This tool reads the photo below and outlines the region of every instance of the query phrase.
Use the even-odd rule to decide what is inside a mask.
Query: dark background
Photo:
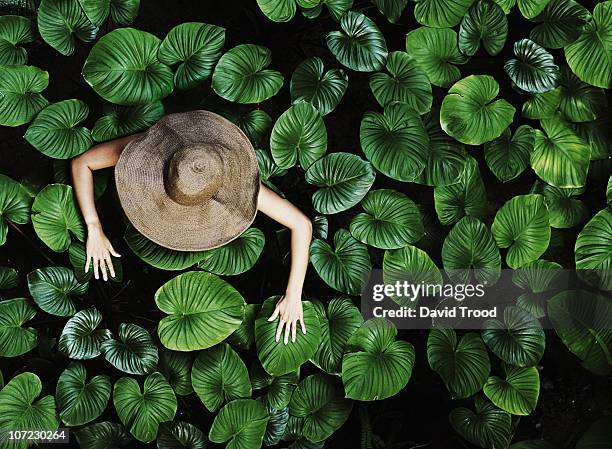
[[[326,32],[340,28],[325,10],[317,20],[307,20],[299,14],[288,24],[272,23],[260,12],[255,0],[167,1],[143,0],[134,27],[150,32],[161,38],[175,25],[190,21],[213,23],[226,28],[226,50],[240,43],[253,43],[271,48],[273,61],[271,67],[284,73],[286,83],[278,95],[263,104],[245,108],[261,107],[275,120],[290,105],[289,81],[294,68],[307,57],[320,56],[327,69],[340,66],[325,45]],[[411,342],[416,348],[416,362],[410,383],[400,394],[385,401],[356,405],[347,423],[326,443],[329,448],[359,448],[366,415],[370,418],[373,432],[389,443],[387,447],[447,449],[471,446],[456,435],[448,423],[448,413],[456,406],[472,406],[471,400],[453,401],[438,375],[429,369],[426,358],[427,331],[400,331],[400,337]],[[541,386],[539,405],[532,415],[516,421],[515,441],[544,437],[559,448],[570,448],[577,437],[596,419],[611,412],[612,390],[609,379],[586,372],[553,332],[547,331],[547,349],[540,368]],[[124,221],[113,186],[109,188],[97,205],[107,234],[123,257],[125,275],[123,284],[92,282],[82,305],[96,305],[104,316],[103,326],[115,332],[120,322],[135,322],[153,332],[161,316],[152,299],[157,288],[177,274],[150,268],[133,255],[123,240]],[[84,124],[90,128],[101,113],[102,101],[84,81],[80,72],[92,44],[78,43],[74,55],[65,58],[41,41],[27,47],[30,63],[50,72],[50,84],[44,95],[52,102],[78,97],[90,106],[90,116]],[[256,303],[284,291],[288,270],[288,235],[274,223],[260,216],[254,224],[266,233],[266,247],[255,267],[249,273],[228,279],[249,302]],[[369,74],[353,72],[345,68],[349,75],[348,90],[338,108],[325,118],[328,134],[328,152],[345,151],[363,155],[359,142],[359,124],[366,110],[380,110],[369,89]],[[0,130],[0,172],[22,181],[34,190],[54,181],[52,161],[32,148],[22,137],[28,125]],[[60,333],[66,320],[39,312],[31,325],[51,336],[31,353],[14,359],[0,359],[5,381],[21,371],[32,371],[40,375],[45,385],[45,393],[53,394],[57,378],[69,361],[55,353],[54,340]],[[512,42],[527,36],[533,26],[514,8],[509,17],[509,36],[501,55],[490,57],[481,50],[460,68],[462,75],[491,74],[500,83],[500,96],[510,101],[517,109],[513,130],[523,123],[538,124],[520,118],[520,109],[525,97],[514,91],[502,67],[506,60],[513,58]],[[25,275],[33,269],[49,265],[49,259],[59,265],[70,266],[67,255],[51,253],[37,238],[30,225],[20,226],[23,235],[10,228],[7,244],[0,248],[0,264],[17,267],[23,285],[4,296],[26,296]],[[507,184],[500,183],[486,167],[480,147],[470,147],[469,151],[479,162],[491,209],[488,225],[496,210],[513,195],[528,193],[536,178],[530,170]],[[369,1],[356,1],[352,10],[361,10],[376,22],[385,35],[389,51],[405,50],[405,33],[420,26],[414,21],[410,2],[398,25],[390,24]],[[284,178],[272,180],[295,204],[311,217],[316,215],[310,202],[312,188],[304,182],[303,171],[294,167]],[[167,112],[213,107],[209,89],[206,85],[188,92],[176,91],[164,101]],[[432,188],[394,181],[379,173],[374,188],[389,187],[404,192],[424,207],[425,215],[435,220]],[[206,411],[196,396],[179,397],[179,411],[176,418],[191,422],[207,433],[214,416]],[[573,245],[579,228],[555,232],[551,249],[544,257],[557,261],[567,268],[573,267]],[[605,177],[589,179],[583,199],[593,214],[604,207]],[[335,296],[310,267],[304,290],[305,297],[327,301]],[[427,224],[427,240],[420,243],[439,264],[440,245],[448,229],[432,223]],[[115,380],[122,374],[100,359],[86,362],[89,377],[104,371]],[[339,227],[347,228],[358,207],[348,212],[330,216],[330,238]],[[383,251],[372,250],[372,266],[381,267]],[[440,104],[446,90],[434,87],[434,106]],[[118,421],[111,404],[100,420]],[[241,353],[248,365],[255,352]],[[552,51],[558,63],[563,61],[562,52]],[[302,377],[312,370],[306,365],[302,371]],[[592,3],[581,1],[585,7],[592,9]],[[494,374],[500,367],[493,365]]]

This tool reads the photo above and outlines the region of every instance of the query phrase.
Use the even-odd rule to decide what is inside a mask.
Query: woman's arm
[[[71,160],[71,168],[73,183],[78,203],[87,226],[88,235],[86,249],[87,259],[85,267],[85,272],[89,271],[90,264],[93,260],[94,277],[98,280],[100,270],[104,280],[108,280],[107,267],[112,277],[116,276],[110,255],[121,257],[113,248],[110,242],[103,232],[95,206],[93,171],[109,167],[115,166],[123,149],[136,135],[132,135],[96,145],[84,153]]]
[[[265,186],[261,185],[258,200],[258,209],[268,216],[291,230],[291,268],[287,288],[285,294],[277,304],[275,309],[268,321],[273,321],[280,315],[280,319],[276,335],[276,341],[280,340],[284,327],[284,344],[288,343],[290,332],[293,343],[296,338],[297,321],[300,322],[302,331],[305,335],[306,330],[303,318],[301,295],[309,258],[309,249],[312,236],[312,225],[310,220],[290,202],[284,199]]]

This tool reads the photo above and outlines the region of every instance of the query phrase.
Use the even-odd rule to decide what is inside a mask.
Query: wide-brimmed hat
[[[257,198],[259,190],[259,170],[255,152],[249,140],[239,128],[221,116],[208,111],[193,111],[166,115],[141,136],[131,141],[122,152],[115,169],[115,179],[120,202],[129,220],[138,231],[153,242],[171,249],[183,251],[197,251],[218,247],[236,238],[253,223],[257,210]]]

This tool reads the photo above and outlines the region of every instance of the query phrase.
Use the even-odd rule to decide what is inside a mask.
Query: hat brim
[[[233,240],[245,231],[255,219],[260,182],[258,165],[255,151],[246,135],[236,126],[223,117],[208,111],[193,111],[168,115],[162,118],[141,136],[129,143],[121,154],[115,168],[115,179],[119,199],[128,219],[139,232],[152,241],[167,248],[179,251],[199,251],[219,247]],[[221,154],[224,168],[223,179],[219,191],[203,204],[185,205],[173,201],[165,190],[164,171],[170,158],[178,149],[195,144],[214,145]]]

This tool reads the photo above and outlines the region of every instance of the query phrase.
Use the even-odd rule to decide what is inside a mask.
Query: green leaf
[[[262,183],[276,192],[279,193],[279,191],[270,180],[270,178],[284,176],[288,170],[279,168],[274,161],[270,152],[262,149],[256,149],[256,153],[260,174],[260,179]]]
[[[119,25],[130,25],[135,19],[138,14],[140,4],[140,0],[110,0],[110,14],[113,22]]]
[[[87,292],[89,285],[87,282],[81,283],[77,280],[72,270],[64,267],[52,267],[54,266],[34,270],[27,275],[28,289],[35,303],[44,311],[52,315],[59,316],[73,316],[76,312],[76,303],[73,297],[79,297]]]
[[[0,392],[0,428],[16,431],[26,431],[34,429],[42,431],[49,431],[56,430],[59,425],[55,408],[55,401],[52,395],[45,396],[36,401],[42,391],[42,384],[38,376],[30,372],[24,372],[13,377]],[[8,431],[0,439],[3,449],[19,449],[26,448],[31,444],[26,440],[14,440],[7,442]]]
[[[351,337],[347,343],[347,349],[342,362],[342,378],[347,398],[363,401],[381,400],[393,396],[403,389],[410,379],[415,358],[414,347],[408,342],[401,340],[396,340],[397,330],[392,323],[382,318],[376,318],[366,321]]]
[[[25,298],[14,298],[0,301],[0,357],[17,357],[30,351],[38,345],[38,335],[36,329],[23,326],[36,316],[36,308]]]
[[[321,5],[325,5],[327,8],[331,17],[337,22],[341,20],[345,13],[351,9],[353,5],[353,0],[321,0]]]
[[[458,42],[459,48],[464,55],[473,56],[478,51],[481,41],[485,50],[490,56],[494,56],[500,53],[505,44],[508,32],[508,21],[502,9],[496,4],[488,0],[477,0],[470,8],[461,21],[459,32]]]
[[[432,92],[430,83],[426,73],[418,64],[415,59],[411,58],[407,53],[399,51],[390,52],[386,64],[386,68],[389,74],[380,72],[373,74],[370,78],[369,84],[373,94],[376,99],[381,106],[385,107],[391,103],[397,101],[405,103],[412,107],[420,114],[430,111],[432,104]]]
[[[565,56],[568,64],[574,73],[583,81],[591,85],[608,89],[612,87],[612,59],[609,55],[612,51],[612,1],[605,1],[597,4],[593,10],[592,19],[584,27],[579,37],[573,42],[565,47]]]
[[[496,407],[485,398],[481,396],[476,396],[475,401],[476,414],[470,409],[463,407],[456,408],[451,411],[449,418],[450,423],[457,433],[470,442],[483,448],[490,449],[506,449],[511,439],[511,424],[512,422],[510,414]]]
[[[542,188],[549,212],[549,218],[551,227],[561,229],[574,227],[584,221],[588,216],[588,208],[581,200],[573,199],[570,197],[582,193],[582,189],[572,189],[574,188],[562,189],[547,185]]]
[[[352,401],[344,398],[344,393],[341,382],[336,378],[325,374],[320,373],[306,377],[301,381],[293,393],[289,407],[290,414],[303,420],[302,435],[310,441],[319,442],[328,438],[346,422],[352,409]]]
[[[607,132],[612,123],[612,118],[605,114],[601,114],[596,120],[587,122],[575,123],[568,123],[575,133],[586,142],[591,149],[590,157],[591,161],[598,161],[608,159],[612,151],[612,147],[607,137]],[[594,166],[591,174],[593,178],[597,179],[597,166]],[[603,172],[601,178],[605,179],[605,175]],[[607,163],[603,162],[602,168]]]
[[[134,378],[122,377],[115,383],[113,391],[113,401],[120,420],[137,440],[147,443],[156,439],[160,423],[174,419],[177,409],[177,402],[174,392],[161,373],[155,371],[145,379],[142,391],[139,384]]]
[[[254,146],[259,145],[266,135],[269,134],[273,124],[272,119],[266,112],[260,109],[255,109],[245,114],[241,115],[235,122],[247,136],[253,145]]]
[[[461,78],[460,70],[454,64],[463,64],[467,62],[468,58],[460,52],[458,45],[458,39],[457,34],[454,30],[447,28],[436,29],[425,27],[421,27],[409,32],[406,36],[406,50],[409,56],[413,57],[419,66],[424,70],[432,84],[439,87],[448,87]]]
[[[164,114],[164,107],[162,101],[155,101],[143,105],[129,106],[109,105],[105,105],[104,111],[104,115],[97,120],[92,130],[91,134],[93,139],[98,142],[106,141],[125,136],[130,135],[148,128],[160,119]]]
[[[56,393],[57,405],[60,419],[68,426],[79,426],[90,422],[98,418],[105,411],[111,392],[111,383],[108,375],[98,375],[94,377],[88,382],[86,380],[87,373],[84,365],[79,362],[72,362],[68,366],[62,373],[57,381]]]
[[[33,42],[36,38],[37,33],[35,25],[30,19],[16,15],[5,15],[0,17],[0,65],[12,66],[13,65],[26,65],[28,58],[27,51],[19,45]]]
[[[523,103],[522,112],[523,117],[531,119],[542,119],[554,116],[559,106],[561,98],[561,88],[559,87],[550,91],[539,94],[532,94],[530,98]],[[563,74],[563,69],[561,73]]]
[[[487,164],[492,173],[502,182],[507,182],[519,176],[529,166],[530,156],[533,150],[535,143],[535,132],[533,128],[528,125],[520,125],[511,137],[511,133],[510,128],[506,128],[500,137],[490,142],[485,143],[484,148],[484,156]]]
[[[606,208],[597,213],[584,227],[579,234],[576,241],[575,250],[575,259],[576,269],[585,274],[586,280],[591,284],[607,290],[612,290],[612,209]]]
[[[177,65],[174,75],[174,83],[178,89],[187,90],[195,87],[211,75],[214,67],[221,55],[225,39],[225,29],[217,26],[198,22],[186,22],[178,25],[171,29],[159,46],[158,57],[160,62],[169,66]]]
[[[228,243],[220,247],[211,250],[203,251],[204,255],[203,259],[198,262],[198,267],[202,269],[218,275],[235,275],[243,273],[251,269],[257,261],[265,245],[265,238],[263,232],[256,228],[249,228],[236,238]]]
[[[37,19],[39,32],[44,41],[63,55],[68,56],[74,53],[76,38],[84,42],[90,42],[94,40],[98,32],[98,28],[93,24],[89,20],[80,6],[79,2],[71,0],[42,0],[38,9]]]
[[[567,66],[563,66],[561,69],[560,86],[561,84],[560,95],[559,110],[568,121],[575,122],[586,122],[595,120],[599,116],[604,116],[607,106],[607,101],[604,89],[594,87],[581,81],[578,77],[573,74]]]
[[[389,22],[393,23],[397,23],[407,5],[408,0],[372,0],[372,3],[378,8],[379,12],[385,16]]]
[[[516,306],[508,306],[504,309],[503,322],[493,319],[485,321],[483,325],[482,338],[491,351],[506,363],[520,367],[526,367],[536,365],[541,359],[545,349],[545,334],[538,320],[526,311]]]
[[[130,323],[120,323],[118,331],[118,339],[111,338],[102,341],[100,345],[100,351],[106,360],[119,370],[130,374],[143,375],[147,374],[155,370],[158,362],[158,350],[153,341],[149,333],[143,328],[137,325]]]
[[[323,61],[318,57],[313,57],[307,59],[300,63],[293,73],[290,85],[291,103],[297,103],[301,101],[307,101],[317,108],[322,115],[326,115],[330,113],[337,107],[345,93],[348,86],[348,77],[343,69],[331,69],[325,72]]]
[[[0,266],[0,290],[6,290],[14,288],[18,286],[19,282],[18,272],[14,268],[10,267]]]
[[[483,388],[485,395],[498,407],[512,414],[525,416],[534,411],[538,401],[540,386],[540,381],[538,371],[536,367],[521,368],[517,367],[506,367],[506,379],[495,376],[489,377]]]
[[[257,401],[250,399],[237,399],[225,405],[215,417],[209,433],[209,439],[215,443],[222,443],[229,441],[225,447],[229,449],[256,449],[261,447],[267,424],[270,418],[266,410],[264,405]]]
[[[271,62],[271,51],[265,47],[249,44],[242,44],[231,49],[222,56],[216,66],[212,78],[212,87],[219,96],[229,101],[246,104],[262,102],[276,95],[282,86],[284,81],[283,75],[278,71],[267,69]]]
[[[206,435],[200,429],[189,423],[181,421],[161,422],[157,439],[157,445],[158,449],[205,449],[207,445]]]
[[[549,222],[549,214],[545,202],[545,198],[541,195],[532,194],[516,196],[507,201],[497,212],[491,230],[499,248],[508,248],[506,262],[508,266],[515,269],[539,258],[548,248],[551,233]]]
[[[91,359],[96,357],[101,354],[101,345],[103,341],[111,339],[113,334],[107,329],[97,329],[102,320],[102,315],[96,308],[88,308],[78,312],[71,318],[67,322],[63,329],[58,342],[58,348],[61,353],[72,359]]]
[[[276,334],[280,317],[272,321],[267,321],[273,312],[279,297],[270,297],[264,302],[255,322],[255,336],[258,358],[266,372],[274,376],[280,376],[295,371],[309,359],[313,357],[320,344],[321,336],[321,329],[315,309],[309,301],[302,301],[304,319],[303,320],[306,328],[306,334],[297,331],[295,342],[283,343],[283,336],[276,342]]]
[[[352,237],[346,229],[338,229],[334,235],[334,248],[324,241],[315,238],[310,247],[310,259],[317,273],[325,283],[334,289],[347,294],[357,295],[361,293],[363,278],[372,268],[367,247]]]
[[[453,329],[432,329],[429,333],[427,344],[427,356],[430,367],[439,374],[454,399],[468,398],[481,390],[489,375],[491,367],[487,351],[479,335],[474,332],[468,332],[458,341],[456,333]]]
[[[484,220],[488,213],[488,207],[485,187],[480,174],[477,161],[470,156],[467,156],[464,172],[458,182],[450,185],[438,186],[434,187],[434,196],[436,213],[441,224],[448,225],[455,223],[464,216],[469,216]]]
[[[328,155],[313,163],[305,174],[305,181],[320,188],[312,196],[313,207],[322,214],[335,214],[346,210],[359,203],[369,190],[375,179],[375,171],[370,163],[351,153],[337,152]]]
[[[266,446],[272,446],[278,444],[281,440],[286,430],[289,418],[289,410],[287,407],[277,410],[272,407],[267,396],[261,396],[255,399],[263,404],[264,404],[267,412],[270,416],[263,439],[263,444]]]
[[[76,126],[88,117],[89,107],[82,101],[73,99],[63,101],[49,105],[38,114],[24,135],[25,140],[42,153],[50,157],[58,159],[70,159],[86,151],[93,144],[89,129]]]
[[[547,296],[545,293],[555,287],[561,269],[561,265],[545,260],[536,260],[513,272],[512,281],[514,284],[527,291],[519,296],[516,301],[516,305],[522,308],[538,319],[546,315],[545,311]]]
[[[49,80],[48,72],[32,66],[0,66],[0,126],[5,126],[16,127],[30,122],[36,115],[40,111],[49,103],[40,93],[47,88]]]
[[[179,352],[168,350],[163,347],[159,353],[159,359],[158,370],[162,373],[177,395],[182,396],[187,396],[194,392],[191,380],[191,373],[193,362],[193,358],[190,353]]]
[[[172,69],[158,60],[157,53],[160,41],[157,37],[149,33],[131,28],[118,28],[101,37],[91,50],[82,70],[83,77],[96,93],[109,102],[124,105],[144,104],[156,101],[169,95],[174,89]]]
[[[249,398],[251,394],[251,387],[248,370],[238,354],[225,342],[200,352],[194,362],[191,374],[193,388],[205,407],[211,412],[215,412],[226,402],[241,398]]]
[[[534,20],[541,23],[532,29],[529,36],[532,40],[545,47],[555,49],[561,48],[573,42],[580,36],[583,26],[587,23],[591,16],[588,10],[578,3],[572,0],[550,0],[542,12]]]
[[[327,152],[327,131],[323,120],[318,110],[309,103],[302,101],[293,105],[279,117],[273,127],[270,139],[270,145],[271,153],[275,163],[282,169],[288,169],[299,163],[303,169],[307,169]]]
[[[276,410],[280,410],[288,406],[290,400],[294,390],[297,386],[299,378],[299,372],[295,371],[281,376],[272,376],[265,371],[257,359],[251,366],[250,374],[251,382],[253,390],[259,390],[267,388],[266,397],[271,407]]]
[[[86,16],[89,20],[94,26],[99,27],[104,24],[110,13],[111,0],[78,0],[81,7]]]
[[[339,297],[331,300],[327,305],[327,309],[319,302],[314,303],[318,316],[321,329],[321,341],[319,347],[311,360],[318,367],[329,374],[341,374],[341,369],[342,357],[348,340],[356,330],[360,327],[363,322],[363,318],[359,310],[348,297]]]
[[[441,28],[452,27],[458,24],[467,11],[474,0],[415,0],[416,2],[414,13],[415,18],[420,24],[435,28]]]
[[[328,48],[341,64],[355,71],[368,72],[380,70],[384,67],[387,58],[388,52],[384,36],[374,22],[363,14],[349,10],[340,20],[341,31],[333,31],[327,34],[326,39]]]
[[[63,252],[69,249],[72,237],[82,242],[85,238],[84,226],[78,210],[76,200],[71,186],[60,184],[52,184],[47,186],[37,194],[32,206],[32,222],[37,235],[49,248],[56,252]]]
[[[518,6],[521,13],[525,18],[530,19],[534,18],[540,14],[543,10],[550,0],[517,0]]]
[[[609,298],[584,290],[563,291],[548,301],[548,315],[558,336],[568,349],[580,359],[584,368],[599,375],[608,375],[612,370],[612,325],[610,317],[612,317],[612,304]]]
[[[440,114],[440,123],[442,128],[447,134],[463,143],[471,145],[478,145],[498,138],[512,122],[516,109],[504,99],[495,100],[499,92],[499,86],[496,80],[488,75],[471,75],[454,84],[449,90],[442,103]]]
[[[420,213],[415,203],[407,196],[397,191],[389,189],[381,189],[368,192],[360,204],[364,211],[353,218],[350,225],[350,231],[353,237],[362,242],[380,249],[395,249],[417,241],[424,235],[424,229]]]
[[[79,446],[83,449],[120,449],[129,445],[132,441],[131,436],[125,431],[124,427],[120,424],[105,421],[105,422],[96,423],[79,429],[74,432]]]
[[[72,241],[69,248],[69,258],[73,267],[73,271],[78,281],[82,283],[91,280],[94,274],[93,264],[90,264],[89,270],[85,273],[84,269],[86,264],[86,249],[85,245],[77,241]],[[115,276],[108,274],[108,278],[114,282],[121,283],[123,279],[123,269],[120,258],[111,255],[112,264],[115,271]]]
[[[531,155],[531,165],[536,174],[544,181],[549,184],[560,188],[581,187],[585,186],[590,159],[591,150],[586,142],[576,134],[558,114],[550,118],[543,119],[539,122],[543,130],[535,130],[535,143],[534,150]]]
[[[277,22],[288,22],[293,18],[297,10],[297,6],[298,2],[295,0],[257,0],[257,3],[263,14],[272,21]]]
[[[554,57],[542,47],[529,39],[522,39],[514,43],[514,52],[518,59],[514,59],[507,61],[504,65],[504,69],[513,82],[523,91],[533,93],[542,93],[547,92],[553,89],[557,86],[559,78],[559,68],[554,62]]]
[[[383,114],[371,111],[366,112],[361,122],[360,131],[360,142],[366,156],[372,163],[377,170],[393,179],[404,181],[414,181],[423,171],[427,162],[427,155],[429,151],[429,138],[417,111],[405,104],[396,102],[388,105],[385,109]]]
[[[254,325],[256,316],[260,308],[260,304],[246,304],[244,317],[240,326],[228,337],[227,341],[234,346],[246,350],[250,349],[254,342]]]
[[[5,243],[8,231],[8,222],[19,224],[25,224],[29,222],[30,218],[30,207],[31,199],[25,189],[17,182],[7,176],[0,174],[0,246]]]

